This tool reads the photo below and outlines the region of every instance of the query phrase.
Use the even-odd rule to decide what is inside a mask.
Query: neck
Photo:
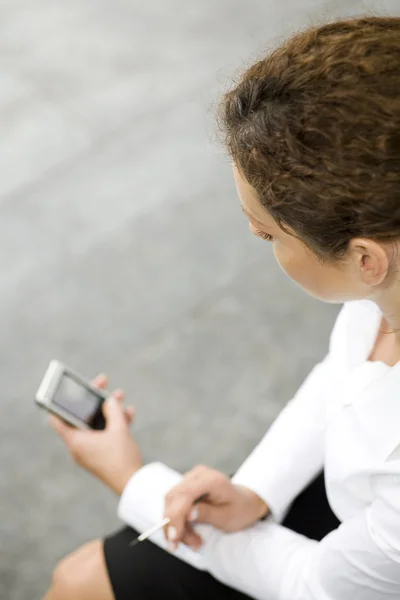
[[[374,299],[374,301],[379,307],[383,314],[380,326],[375,342],[374,347],[370,355],[370,360],[378,360],[383,362],[392,367],[400,361],[400,300],[396,301],[395,298],[390,299],[386,291],[385,297],[378,300]]]
[[[386,289],[379,297],[374,299],[375,302],[379,307],[383,314],[385,323],[387,326],[387,331],[393,332],[400,341],[400,289],[394,288],[396,289]]]

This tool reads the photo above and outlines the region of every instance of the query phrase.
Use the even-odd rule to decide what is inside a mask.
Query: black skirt
[[[128,543],[138,534],[132,528],[126,527],[104,540],[104,551],[106,564],[116,600],[167,600],[171,599],[182,600],[248,600],[249,597],[219,582],[208,573],[196,569],[149,541],[142,542],[134,554]],[[326,495],[323,474],[321,474],[295,500],[283,524],[285,526],[312,539],[320,540],[330,532],[338,527],[339,522],[329,507]]]

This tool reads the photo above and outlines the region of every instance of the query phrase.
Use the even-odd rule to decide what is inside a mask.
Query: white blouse
[[[381,311],[370,300],[346,303],[338,317],[332,333],[328,355],[310,374],[293,399],[284,409],[264,437],[233,478],[235,482],[253,490],[271,506],[274,517],[237,533],[226,534],[204,524],[195,527],[205,541],[200,551],[195,552],[181,544],[175,555],[197,568],[205,570],[224,583],[260,600],[369,600],[400,599],[400,363],[391,368],[381,362],[368,361],[381,321]],[[158,462],[144,467],[133,476],[124,490],[119,506],[119,517],[141,532],[162,518],[165,493],[181,479],[181,475]],[[293,532],[279,524],[297,494],[309,483],[324,466],[328,498],[332,509],[343,524],[319,543]],[[163,533],[159,532],[151,539],[166,549]]]

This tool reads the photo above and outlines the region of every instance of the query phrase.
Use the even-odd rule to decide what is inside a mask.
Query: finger
[[[105,417],[106,421],[106,429],[125,429],[127,425],[126,424],[125,412],[123,407],[119,401],[112,395],[103,403],[103,413]]]
[[[169,524],[165,527],[164,531],[166,539],[169,545],[170,550],[175,550],[183,536],[188,515],[190,511],[191,505],[183,505],[177,502],[173,503],[170,503],[164,515],[169,518]]]
[[[165,514],[170,520],[170,521],[166,528],[166,537],[169,543],[176,547],[183,537],[190,512],[193,506],[193,503],[190,497],[182,493],[182,494],[178,496],[171,502],[169,502]]]
[[[118,400],[122,402],[124,400],[125,396],[124,390],[118,389],[112,392],[112,396],[113,396]]]
[[[75,432],[74,428],[65,423],[62,419],[52,414],[49,419],[50,424],[53,429],[57,432],[67,445],[70,445]]]
[[[174,516],[170,517],[170,522],[166,528],[166,537],[170,551],[174,551],[180,542],[184,543],[197,551],[202,544],[202,538],[193,530],[192,523],[199,522],[209,522],[214,524],[215,518],[218,514],[215,515],[214,512],[218,512],[218,507],[213,507],[204,503],[200,506],[192,504],[188,513],[183,503],[179,505],[178,502],[171,506],[170,513]]]
[[[188,517],[188,522],[195,523],[206,523],[213,522],[218,511],[219,506],[214,506],[205,502],[198,502],[193,508],[190,513]]]
[[[165,503],[165,516],[170,519],[170,523],[166,529],[167,539],[171,542],[177,542],[181,541],[189,515],[195,504],[199,498],[209,493],[215,488],[215,484],[219,481],[221,474],[207,467],[199,466],[190,472],[180,483],[170,490],[166,496]]]
[[[203,541],[201,537],[196,533],[190,525],[187,525],[182,539],[182,543],[183,543],[190,547],[195,551],[199,550],[203,543]]]
[[[92,384],[94,387],[102,389],[106,389],[108,385],[108,377],[104,374],[99,374],[93,379]]]
[[[208,523],[223,529],[227,516],[227,509],[226,504],[216,505],[210,503],[202,502],[197,504],[193,508],[189,514],[188,519],[188,523]]]
[[[125,409],[125,416],[126,422],[130,425],[134,420],[136,412],[135,407],[131,406],[126,406]]]

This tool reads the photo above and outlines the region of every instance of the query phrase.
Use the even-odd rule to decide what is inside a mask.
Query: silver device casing
[[[52,360],[49,365],[37,392],[35,398],[36,402],[40,407],[45,409],[52,413],[56,414],[71,425],[81,429],[90,429],[90,427],[82,420],[60,406],[52,402],[61,380],[64,375],[69,375],[84,387],[92,391],[105,399],[109,396],[109,392],[94,387],[85,379],[77,373],[62,363],[56,360]]]

